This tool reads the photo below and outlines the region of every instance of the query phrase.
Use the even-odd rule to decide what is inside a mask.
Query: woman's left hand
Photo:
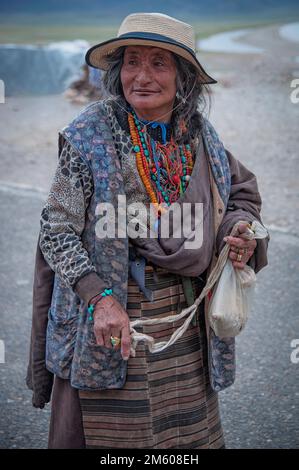
[[[238,233],[235,237],[230,236],[224,237],[224,241],[226,241],[230,246],[229,257],[232,261],[233,266],[238,269],[244,269],[246,264],[253,254],[257,244],[256,239],[250,240],[247,239],[243,236],[247,229],[247,224],[241,224],[238,228]]]

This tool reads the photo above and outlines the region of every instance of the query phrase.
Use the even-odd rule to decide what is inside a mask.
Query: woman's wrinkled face
[[[129,46],[125,48],[124,59],[121,71],[121,79],[124,95],[129,104],[133,107],[140,118],[151,120],[160,120],[166,122],[170,120],[172,110],[176,92],[176,65],[172,54],[168,51],[157,47],[141,46]],[[163,118],[159,119],[162,114]]]

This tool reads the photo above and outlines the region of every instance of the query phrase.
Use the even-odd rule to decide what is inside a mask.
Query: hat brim
[[[218,82],[207,74],[202,66],[197,59],[195,54],[192,50],[180,43],[164,36],[151,33],[130,33],[98,44],[91,47],[87,52],[85,58],[86,62],[89,66],[103,70],[107,70],[109,65],[106,57],[113,53],[118,48],[124,46],[140,45],[158,47],[168,50],[184,58],[194,65],[198,72],[198,78],[201,83],[208,84],[214,84]]]

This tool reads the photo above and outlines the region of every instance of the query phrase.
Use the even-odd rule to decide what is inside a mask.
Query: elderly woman
[[[248,264],[257,272],[267,264],[267,239],[257,241],[244,239],[246,224],[240,226],[237,235],[230,236],[232,228],[237,221],[260,221],[261,202],[255,176],[224,148],[212,126],[199,110],[207,83],[216,83],[204,70],[195,55],[194,33],[191,26],[168,16],[156,13],[137,13],[124,18],[117,37],[93,47],[86,54],[87,65],[105,70],[104,85],[110,98],[90,104],[59,135],[59,160],[53,184],[41,216],[41,227],[36,261],[31,359],[26,383],[34,390],[34,405],[41,407],[49,400],[54,376],[49,448],[224,448],[224,442],[218,404],[218,392],[234,382],[234,338],[218,338],[207,323],[206,312],[209,296],[200,305],[192,322],[180,338],[161,352],[151,352],[143,341],[132,350],[130,322],[141,318],[157,320],[178,313],[198,297],[219,254],[226,242],[230,244],[229,256],[236,270]],[[171,222],[169,235],[161,234],[162,218],[176,205],[181,208],[194,203],[202,204],[200,224],[193,213],[196,230],[185,230],[176,237],[177,224]],[[167,341],[185,320],[181,319],[172,323],[148,323],[139,328],[139,332],[153,337],[155,341]],[[185,246],[192,236],[201,238],[195,245]],[[140,236],[140,227],[150,230]],[[148,217],[149,208],[153,217]]]

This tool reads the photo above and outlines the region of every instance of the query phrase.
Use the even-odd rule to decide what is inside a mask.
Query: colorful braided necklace
[[[132,108],[128,116],[128,120],[133,147],[136,155],[136,161],[139,174],[152,203],[156,209],[158,219],[165,210],[165,205],[169,206],[178,199],[180,195],[184,193],[188,186],[193,167],[193,162],[190,144],[182,145],[177,145],[171,137],[170,143],[166,143],[166,131],[163,123],[149,122],[154,127],[161,126],[163,143],[157,142],[149,136],[146,130],[147,122],[138,119],[135,112]]]

